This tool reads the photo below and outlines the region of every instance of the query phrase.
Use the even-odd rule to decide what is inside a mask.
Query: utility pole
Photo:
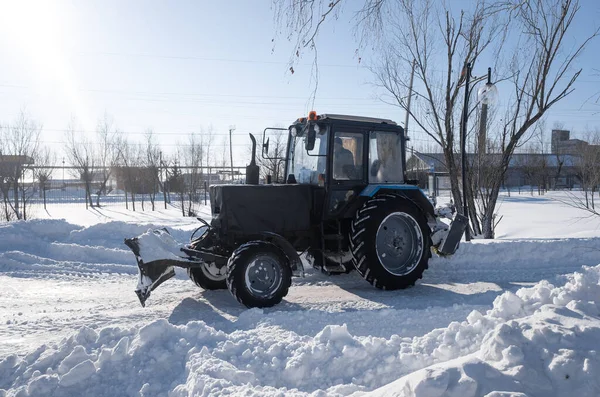
[[[232,142],[232,133],[235,129],[235,126],[230,126],[229,131],[230,143],[229,141],[230,151],[230,163],[231,179],[233,183],[234,174],[233,167]]]
[[[164,209],[167,209],[167,203],[166,182],[166,170],[164,170],[164,166],[162,156],[162,151],[160,151],[159,154],[159,180],[162,180],[162,187],[163,195]],[[163,170],[164,172],[164,178],[163,175]]]
[[[416,59],[413,59],[411,71],[411,74],[409,86],[409,92],[407,102],[406,114],[405,118],[404,129],[404,137],[407,138],[408,136],[408,127],[410,115],[410,110],[412,94],[413,86],[414,75],[416,62]]]

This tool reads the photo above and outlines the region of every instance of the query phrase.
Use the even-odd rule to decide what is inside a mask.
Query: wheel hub
[[[217,281],[225,279],[226,275],[222,268],[217,267],[215,263],[211,262],[212,263],[203,263],[201,266],[201,270],[207,278]]]
[[[376,235],[376,249],[378,257],[383,267],[389,272],[394,275],[401,276],[409,273],[417,266],[420,259],[423,248],[423,237],[419,226],[415,219],[408,214],[401,212],[397,212],[389,215],[381,222]]]
[[[245,272],[246,286],[252,295],[262,298],[268,297],[274,293],[280,285],[282,278],[280,266],[276,259],[268,255],[259,255],[253,259],[247,267]]]

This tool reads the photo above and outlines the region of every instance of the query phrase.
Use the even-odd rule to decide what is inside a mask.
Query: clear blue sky
[[[83,129],[93,131],[99,118],[107,112],[121,130],[131,132],[132,140],[141,140],[143,131],[152,127],[167,152],[178,142],[185,143],[189,132],[213,126],[217,143],[225,139],[230,125],[235,125],[234,139],[236,163],[246,163],[247,132],[260,133],[265,126],[286,125],[309,110],[307,102],[311,92],[310,77],[310,56],[305,57],[293,75],[288,72],[287,65],[292,48],[283,35],[276,36],[270,1],[233,0],[229,1],[46,1],[0,0],[0,124],[10,123],[22,108],[44,125],[43,139],[47,142],[61,142],[71,116],[76,116]],[[345,113],[404,120],[404,112],[376,100],[370,72],[355,59],[356,43],[351,33],[352,23],[349,15],[343,15],[341,19],[327,26],[319,37],[320,79],[315,109],[320,113]],[[593,105],[584,105],[585,99],[600,89],[600,76],[593,76],[592,67],[600,68],[597,55],[600,51],[600,44],[597,40],[578,62],[584,69],[576,93],[559,105],[548,117],[549,126],[557,119],[573,130],[600,127],[600,115],[592,114]],[[600,22],[600,1],[582,0],[581,28]],[[572,34],[584,34],[586,29],[578,28]]]

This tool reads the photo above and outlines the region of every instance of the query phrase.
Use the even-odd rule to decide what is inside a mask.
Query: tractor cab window
[[[363,133],[355,133],[336,131],[334,138],[333,163],[333,178],[336,180],[359,180],[363,178]]]
[[[402,144],[402,138],[400,134],[393,132],[373,131],[370,134],[369,151],[369,183],[400,183],[404,182],[402,157],[403,159]]]
[[[289,160],[288,175],[293,175],[297,183],[318,185],[324,183],[326,171],[327,147],[329,127],[325,126],[318,129],[315,144],[313,150],[307,151],[305,145],[306,134],[299,133],[296,137],[292,136],[289,148]]]

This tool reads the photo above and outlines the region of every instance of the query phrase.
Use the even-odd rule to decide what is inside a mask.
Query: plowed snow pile
[[[224,333],[197,320],[177,327],[164,320],[157,320],[139,329],[114,327],[95,330],[86,327],[54,346],[42,346],[25,357],[8,356],[0,364],[0,388],[9,390],[0,394],[10,396],[103,396],[132,395],[209,396],[216,392],[252,395],[326,395],[359,393],[398,380],[374,392],[375,395],[422,396],[500,396],[499,391],[520,392],[530,396],[596,396],[600,394],[600,364],[597,350],[600,337],[600,265],[565,277],[564,284],[555,286],[545,281],[513,293],[507,291],[495,299],[492,309],[484,313],[473,311],[465,320],[414,338],[355,337],[343,326],[328,326],[313,337],[261,328],[251,331]],[[260,313],[256,309],[245,312],[250,316]]]

